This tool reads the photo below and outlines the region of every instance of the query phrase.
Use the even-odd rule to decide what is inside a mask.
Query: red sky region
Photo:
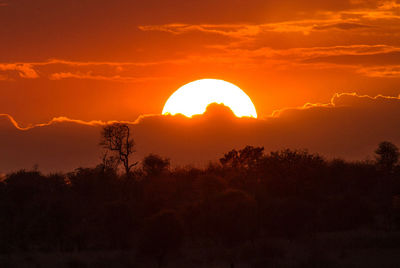
[[[163,153],[180,163],[186,154],[192,155],[191,162],[198,162],[214,158],[225,150],[250,143],[264,146],[268,149],[291,147],[309,148],[331,156],[354,158],[364,158],[381,139],[398,140],[398,125],[394,120],[397,115],[400,75],[400,1],[377,1],[341,0],[337,1],[251,0],[191,1],[175,0],[121,1],[85,0],[81,1],[19,0],[0,0],[0,105],[1,120],[0,131],[4,150],[0,154],[0,172],[37,163],[49,169],[75,168],[77,164],[92,164],[97,160],[96,142],[83,144],[84,139],[97,142],[99,133],[96,127],[81,123],[95,120],[103,122],[113,120],[134,122],[142,115],[156,115],[142,119],[133,126],[142,155],[152,152]],[[243,89],[254,103],[261,119],[244,123],[231,120],[235,133],[223,144],[225,131],[207,127],[218,119],[185,124],[185,132],[179,129],[180,120],[157,116],[170,95],[182,85],[200,78],[218,78],[234,83]],[[10,115],[21,127],[46,123],[57,117],[72,118],[80,122],[59,122],[26,130],[17,130],[6,115]],[[209,146],[203,153],[190,146],[189,141]],[[67,151],[54,152],[51,142],[64,144]],[[292,107],[302,107],[305,103],[320,104],[308,109],[286,109]],[[156,142],[161,132],[170,143]],[[358,95],[343,95],[332,98],[335,93],[354,92]],[[197,134],[202,127],[210,132]],[[58,155],[66,156],[55,164]],[[276,110],[286,110],[281,113],[272,114]],[[40,149],[43,153],[39,155],[33,151]]]

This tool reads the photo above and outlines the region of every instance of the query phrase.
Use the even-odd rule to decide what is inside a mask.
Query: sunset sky
[[[46,132],[46,126],[28,130],[17,129],[47,123],[54,118],[67,124],[74,124],[66,132],[90,126],[111,120],[135,122],[142,126],[137,128],[138,137],[137,144],[143,147],[142,155],[156,150],[155,143],[139,137],[146,125],[153,123],[148,129],[154,136],[169,127],[168,137],[184,135],[176,128],[176,122],[169,123],[170,118],[159,119],[164,105],[170,95],[180,87],[192,81],[203,78],[215,78],[228,81],[238,86],[246,92],[256,107],[259,119],[244,124],[255,124],[249,128],[241,126],[237,131],[246,135],[247,141],[241,136],[219,147],[213,145],[212,140],[221,145],[223,139],[214,133],[206,139],[213,150],[204,153],[204,158],[212,156],[219,150],[250,143],[274,149],[291,146],[314,149],[330,156],[359,158],[374,147],[379,140],[388,139],[400,142],[400,129],[397,118],[400,114],[400,1],[350,0],[305,1],[287,0],[278,1],[266,0],[148,0],[144,1],[62,0],[0,0],[0,104],[2,145],[15,149],[14,144],[29,143],[37,131],[42,131],[36,140],[48,142],[52,131]],[[20,150],[12,159],[0,153],[0,169],[6,170],[38,163],[45,166],[50,164],[36,155]],[[71,168],[73,164],[90,164],[98,160],[93,153],[84,156],[88,161],[80,160],[59,168]],[[89,136],[86,130],[76,130],[78,134],[67,135],[63,138]],[[159,153],[173,154],[176,150],[166,145]],[[41,156],[50,160],[56,153],[47,154],[47,142]],[[197,133],[193,127],[188,127],[187,133]],[[368,136],[365,131],[379,128]],[[143,115],[142,124],[135,121]],[[293,131],[302,132],[294,138]],[[155,147],[143,148],[148,143]],[[25,145],[26,150],[37,150]],[[67,154],[73,158],[76,151]],[[65,150],[57,153],[65,156]],[[204,140],[197,136],[189,138]]]

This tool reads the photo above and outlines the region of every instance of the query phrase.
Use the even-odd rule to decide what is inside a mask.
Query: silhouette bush
[[[248,146],[242,149],[230,151],[221,158],[219,163],[213,163],[204,168],[171,168],[168,159],[152,154],[143,159],[141,167],[129,171],[129,177],[114,168],[107,168],[102,164],[94,168],[79,168],[67,174],[43,174],[36,170],[28,171],[22,170],[8,174],[0,183],[0,253],[27,251],[47,251],[122,250],[131,249],[140,256],[155,260],[160,267],[184,245],[189,245],[225,251],[225,259],[232,265],[238,261],[238,256],[257,256],[256,252],[262,252],[265,242],[276,239],[295,241],[317,236],[327,232],[348,232],[362,229],[373,230],[398,231],[400,227],[400,171],[397,147],[393,144],[385,142],[379,145],[377,151],[377,161],[347,161],[340,159],[329,160],[305,150],[285,150],[265,153],[263,148]],[[268,261],[257,257],[260,262]],[[247,254],[239,253],[243,249]]]
[[[155,259],[159,268],[163,265],[168,254],[176,252],[181,246],[183,238],[183,226],[175,211],[169,210],[164,210],[144,220],[142,235],[139,246],[139,249],[141,254]]]

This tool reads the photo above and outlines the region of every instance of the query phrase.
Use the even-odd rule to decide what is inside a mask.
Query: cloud
[[[360,7],[356,8],[336,11],[320,11],[313,14],[308,14],[307,19],[290,19],[283,21],[258,24],[193,24],[174,23],[157,25],[142,25],[137,28],[143,31],[158,31],[167,32],[173,34],[183,34],[194,31],[225,36],[233,38],[248,40],[253,40],[262,35],[268,32],[289,33],[302,33],[307,35],[314,31],[331,30],[333,29],[347,31],[374,27],[379,21],[400,20],[399,4],[395,1],[384,1],[376,7],[370,8]]]
[[[139,160],[149,153],[156,153],[171,158],[174,164],[182,165],[187,164],[205,165],[211,160],[216,160],[225,152],[233,148],[240,148],[246,145],[264,146],[267,151],[288,148],[306,148],[313,152],[318,152],[328,157],[341,157],[349,159],[362,159],[373,154],[373,150],[380,141],[389,140],[400,145],[400,128],[398,121],[400,114],[400,97],[376,95],[378,96],[359,95],[355,93],[337,93],[327,103],[309,103],[299,107],[281,109],[269,117],[261,119],[236,118],[225,109],[215,107],[203,115],[194,117],[153,115],[143,116],[134,122],[124,122],[131,125],[137,148],[135,159]],[[28,168],[36,164],[46,171],[69,170],[80,165],[93,166],[99,162],[100,149],[98,143],[101,127],[108,122],[96,121],[87,122],[60,117],[43,124],[21,127],[9,115],[0,115],[0,130],[3,137],[0,141],[0,170],[6,171],[23,167]]]
[[[143,31],[157,31],[166,32],[177,35],[195,31],[204,33],[221,35],[233,38],[249,40],[253,40],[263,34],[269,32],[288,33],[299,32],[306,35],[315,30],[328,30],[334,28],[341,30],[350,30],[360,28],[366,28],[371,26],[359,23],[358,20],[352,19],[341,18],[337,15],[329,15],[329,17],[324,19],[313,19],[289,21],[260,24],[176,24],[176,23],[160,25],[144,25],[137,27]]]
[[[352,68],[359,74],[371,77],[397,77],[396,71],[357,71],[366,65],[376,65],[377,69],[387,65],[375,62],[380,58],[388,60],[391,56],[384,57],[384,53],[398,52],[396,38],[400,30],[400,9],[397,1],[352,1],[329,2],[313,1],[301,4],[294,1],[289,1],[281,6],[273,2],[273,8],[283,8],[286,12],[289,7],[297,10],[293,16],[272,19],[266,18],[261,22],[254,20],[239,20],[235,23],[228,19],[226,23],[213,23],[202,16],[204,23],[188,22],[180,23],[143,24],[137,27],[142,31],[165,32],[175,35],[198,33],[196,34],[218,35],[200,42],[201,49],[182,47],[188,44],[177,45],[174,57],[153,61],[126,62],[100,61],[75,61],[64,59],[52,59],[41,62],[0,63],[1,79],[16,80],[15,78],[41,78],[57,80],[66,79],[81,79],[123,82],[141,82],[161,75],[154,72],[141,73],[144,69],[158,66],[176,64],[192,66],[198,62],[207,62],[228,64],[233,68],[261,67],[265,64],[272,68],[276,66],[282,69],[300,66],[307,68]],[[272,7],[264,1],[258,1],[246,5],[259,7],[252,11],[268,10]],[[377,57],[353,57],[360,55],[373,55]],[[300,47],[285,49],[281,48],[296,45]],[[318,44],[327,44],[326,48],[314,45]],[[224,7],[223,3],[215,5]],[[367,40],[375,40],[375,44]],[[294,42],[289,40],[299,40]]]
[[[387,39],[388,36],[395,36],[400,30],[400,11],[399,4],[395,1],[351,1],[352,3],[346,8],[334,10],[327,9],[309,10],[293,16],[263,23],[222,23],[218,24],[204,23],[193,24],[187,23],[177,23],[155,24],[142,25],[138,26],[139,30],[144,31],[164,32],[176,35],[191,34],[196,33],[201,34],[223,36],[219,39],[222,45],[228,44],[240,48],[259,46],[262,44],[273,44],[276,38],[283,38],[283,41],[287,40],[283,36],[292,40],[293,36],[301,43],[307,43],[312,39],[320,40],[321,36],[325,36],[327,42],[332,43],[330,36],[348,41],[356,39],[365,40],[365,36],[370,36],[370,40],[378,40]],[[293,7],[294,2],[287,6]],[[349,37],[350,33],[356,36]],[[275,44],[275,47],[280,45]]]
[[[69,123],[73,123],[90,126],[100,126],[111,123],[116,122],[114,121],[104,122],[99,120],[87,121],[79,120],[75,119],[71,119],[67,117],[56,117],[51,120],[50,121],[45,123],[33,124],[26,126],[21,126],[11,115],[7,114],[0,114],[0,117],[6,118],[16,129],[23,131],[31,130],[31,129],[43,127],[48,126],[50,126],[57,123],[63,123],[67,122]]]
[[[183,24],[166,24],[164,25],[149,25],[139,26],[138,28],[143,31],[159,31],[166,32],[174,34],[183,34],[192,31],[197,31],[202,32],[222,35],[226,36],[239,38],[246,37],[255,36],[261,33],[265,25],[238,24],[201,24],[197,25]]]
[[[39,77],[38,73],[35,70],[33,64],[29,63],[13,63],[9,64],[5,63],[0,63],[0,71],[14,71],[18,73],[19,77],[24,78],[32,79],[37,78]]]
[[[378,95],[374,96],[364,95],[360,95],[354,92],[352,93],[335,93],[332,97],[330,101],[326,103],[307,103],[302,106],[298,107],[289,107],[277,110],[272,113],[270,117],[273,118],[278,118],[286,113],[290,113],[294,111],[310,110],[317,108],[326,108],[330,109],[348,107],[353,108],[357,108],[369,106],[373,107],[377,104],[397,104],[400,108],[400,96],[390,96]]]
[[[165,32],[175,35],[194,34],[192,33],[222,36],[217,43],[203,45],[211,51],[206,55],[197,55],[193,53],[188,57],[194,61],[221,63],[240,68],[252,67],[278,69],[287,69],[299,67],[312,69],[319,68],[335,68],[370,77],[378,77],[377,73],[358,71],[368,65],[374,65],[380,68],[386,65],[394,65],[398,60],[399,46],[395,40],[400,30],[400,11],[399,4],[395,1],[381,1],[372,3],[368,5],[361,5],[356,1],[353,8],[335,11],[318,11],[313,14],[308,14],[307,19],[296,16],[292,19],[282,21],[257,24],[253,23],[221,24],[196,24],[174,23],[155,25],[145,25],[139,26],[139,30],[146,31]],[[290,42],[287,40],[298,40],[299,47],[291,43],[292,48],[283,49],[283,43]],[[381,77],[390,77],[397,76],[397,72],[380,72]],[[315,46],[315,40],[319,40],[318,43],[335,44],[340,45]],[[281,43],[275,42],[277,38]],[[371,42],[365,40],[375,40]]]
[[[324,25],[318,25],[313,27],[313,29],[318,30],[325,30],[335,28],[344,30],[348,30],[360,28],[370,28],[371,26],[358,23],[341,22],[341,23],[328,24]]]
[[[109,66],[116,67],[133,66],[142,67],[158,65],[174,63],[176,63],[182,61],[178,59],[170,60],[151,61],[135,62],[124,62],[102,61],[73,61],[61,59],[52,59],[43,62],[39,62],[29,63],[36,66],[58,65],[75,66],[81,67],[82,66]]]
[[[147,77],[131,77],[116,75],[110,76],[100,75],[96,75],[91,72],[83,73],[59,72],[61,73],[55,73],[51,74],[49,78],[52,80],[71,79],[71,78],[75,79],[79,79],[98,80],[105,81],[126,82],[132,83],[145,82],[151,80],[165,79],[167,77],[153,77],[155,76]]]
[[[194,31],[212,34],[222,35],[228,37],[247,40],[251,40],[260,35],[267,32],[301,32],[307,34],[314,28],[313,23],[308,21],[306,22],[299,22],[295,23],[291,22],[262,24],[200,24],[196,25],[186,24],[176,24],[154,25],[149,25],[139,26],[139,29],[143,31],[156,31],[167,32],[173,34],[183,34]]]
[[[185,59],[163,60],[158,61],[130,62],[95,61],[71,61],[59,59],[51,59],[51,60],[39,62],[27,62],[5,63],[0,63],[0,71],[6,72],[15,72],[19,78],[27,78],[32,79],[42,77],[46,78],[47,77],[53,80],[59,80],[68,78],[73,79],[78,79],[99,80],[121,82],[140,82],[158,79],[165,79],[165,77],[149,76],[137,76],[121,75],[122,72],[126,72],[133,69],[172,64],[180,64],[185,62]],[[9,76],[1,75],[2,80],[12,80]],[[61,68],[61,71],[53,72],[57,70]]]
[[[344,71],[351,75],[371,77],[392,78],[398,76],[397,68],[384,67],[388,65],[398,65],[400,52],[400,47],[397,41],[400,37],[400,4],[396,1],[360,1],[356,0],[337,9],[326,9],[322,8],[313,11],[309,10],[295,16],[268,21],[261,23],[181,23],[175,23],[140,25],[139,30],[147,32],[165,32],[175,36],[184,35],[192,35],[205,36],[204,40],[219,40],[208,44],[202,44],[209,53],[191,52],[187,59],[193,62],[211,62],[215,64],[229,64],[230,68],[246,69],[257,68],[267,68],[271,70],[293,70],[299,68],[303,70],[326,69]],[[327,44],[322,46],[315,44]]]
[[[381,44],[367,45],[361,44],[306,47],[299,47],[283,49],[262,46],[258,47],[247,47],[239,43],[208,45],[209,50],[207,54],[193,52],[192,54],[182,55],[178,58],[171,60],[163,60],[150,62],[72,61],[57,59],[39,62],[0,63],[0,71],[5,73],[0,75],[0,80],[14,81],[18,78],[27,79],[40,78],[54,80],[72,79],[106,81],[122,83],[142,83],[155,80],[164,80],[170,78],[159,74],[156,70],[163,70],[163,65],[167,66],[176,65],[187,66],[200,63],[229,64],[230,68],[244,69],[249,68],[271,68],[275,70],[286,70],[295,68],[310,69],[343,69],[370,77],[379,77],[392,78],[398,76],[397,64],[400,53],[400,46]],[[388,65],[395,66],[390,69]]]
[[[344,45],[320,47],[303,47],[282,49],[266,47],[254,48],[244,48],[227,45],[213,45],[216,52],[207,56],[204,55],[192,56],[187,59],[193,62],[208,62],[224,64],[230,64],[230,68],[266,68],[276,70],[281,70],[306,69],[311,70],[334,69],[339,69],[366,76],[372,76],[367,70],[367,66],[373,66],[377,69],[398,62],[400,51],[400,47],[382,44],[371,45],[356,44],[352,45]]]
[[[392,65],[388,66],[366,67],[365,67],[358,70],[358,72],[366,76],[372,77],[383,78],[400,78],[400,65]]]
[[[396,52],[400,52],[400,47],[391,46],[382,44],[372,45],[364,45],[361,44],[357,45],[335,46],[317,47],[299,48],[279,49],[263,48],[252,50],[247,50],[248,54],[248,57],[262,56],[266,57],[291,60],[300,60],[313,59],[321,57],[335,56],[352,55],[374,55],[390,53]],[[243,49],[239,52],[245,52]],[[233,48],[232,51],[236,51]]]

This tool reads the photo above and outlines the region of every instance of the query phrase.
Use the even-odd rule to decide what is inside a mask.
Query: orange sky
[[[400,91],[400,2],[392,1],[337,0],[333,1],[255,0],[190,1],[182,0],[119,1],[87,0],[82,1],[20,0],[1,0],[0,9],[0,102],[1,112],[10,114],[18,121],[26,124],[46,121],[57,116],[65,116],[87,120],[135,120],[139,114],[151,114],[161,112],[164,102],[181,85],[199,78],[220,78],[234,83],[243,89],[253,100],[260,115],[267,116],[274,110],[284,107],[302,105],[307,102],[327,102],[334,92],[356,92],[360,94],[397,96]]]
[[[267,118],[277,109],[302,106],[306,103],[329,103],[335,93],[355,92],[359,95],[399,96],[400,90],[400,1],[352,0],[303,1],[287,0],[278,1],[266,0],[210,0],[198,1],[176,0],[117,1],[93,0],[0,0],[0,114],[10,115],[22,126],[47,122],[56,117],[66,117],[84,121],[99,120],[118,120],[135,121],[139,115],[160,113],[166,100],[179,87],[193,80],[204,78],[218,78],[234,83],[243,89],[252,99],[261,118]]]

